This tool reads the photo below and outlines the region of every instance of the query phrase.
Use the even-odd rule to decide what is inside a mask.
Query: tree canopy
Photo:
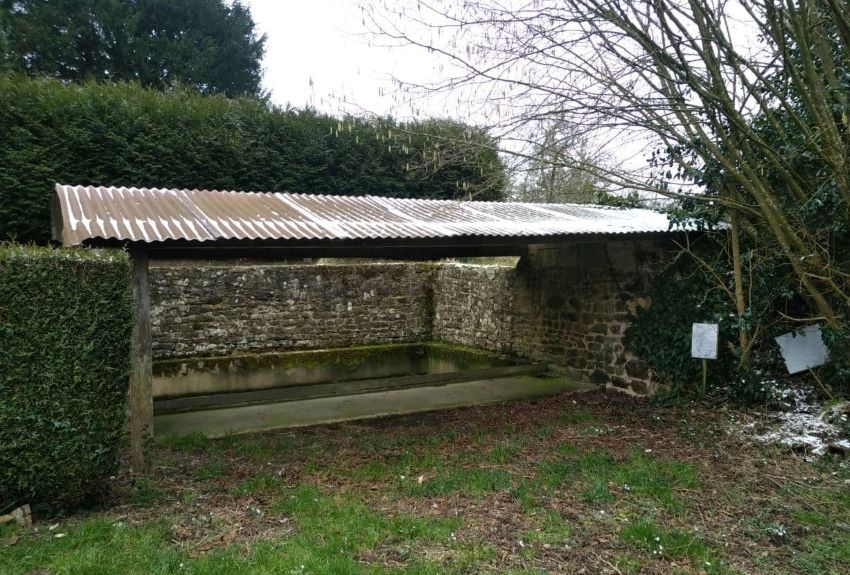
[[[605,194],[601,181],[593,173],[593,167],[602,163],[600,158],[591,153],[589,141],[570,124],[561,119],[555,119],[536,122],[533,131],[535,137],[529,141],[527,151],[517,164],[516,169],[519,173],[519,179],[513,190],[513,195],[518,201],[552,203],[597,203]]]
[[[595,165],[591,173],[623,187],[657,192],[675,200],[674,216],[701,218],[707,224],[726,221],[731,230],[720,252],[729,265],[717,266],[705,255],[686,249],[698,271],[715,284],[707,288],[728,298],[739,334],[738,358],[744,363],[758,337],[769,342],[777,329],[791,330],[814,321],[821,322],[842,380],[850,381],[850,109],[850,13],[844,0],[661,0],[650,2],[577,0],[507,3],[496,0],[401,0],[390,5],[371,1],[367,16],[377,34],[391,43],[419,46],[444,59],[451,78],[401,86],[416,96],[451,91],[472,102],[477,111],[490,109],[490,124],[503,127],[502,133],[519,132],[556,119],[581,128],[595,142],[622,149],[632,136],[639,136],[647,163],[627,171],[620,165],[603,172]]]
[[[231,4],[220,0],[12,0],[0,0],[0,22],[5,22],[11,68],[33,75],[41,75],[70,80],[96,79],[114,81],[137,81],[148,87],[164,88],[177,84],[187,85],[206,93],[221,93],[229,95],[260,95],[265,36],[257,36],[250,11],[238,1]]]
[[[10,66],[8,39],[2,10],[0,12],[0,73],[7,72]]]

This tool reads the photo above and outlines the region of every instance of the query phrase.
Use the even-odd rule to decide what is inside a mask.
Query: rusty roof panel
[[[57,184],[56,193],[59,240],[66,246],[80,245],[95,239],[150,242],[177,240],[204,242],[220,240],[330,240],[427,239],[462,237],[502,237],[506,238],[666,232],[671,228],[665,215],[645,209],[619,209],[587,205],[404,199],[367,196],[362,197],[220,191],[71,186]]]

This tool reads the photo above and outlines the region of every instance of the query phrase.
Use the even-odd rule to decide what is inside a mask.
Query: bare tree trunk
[[[742,266],[741,261],[741,257],[738,215],[733,209],[730,213],[730,234],[734,275],[735,281],[735,299],[737,311],[739,318],[743,318],[746,312],[746,305],[744,295]],[[745,365],[748,358],[750,347],[750,340],[748,330],[742,326],[739,333],[741,354],[740,359],[740,365]]]

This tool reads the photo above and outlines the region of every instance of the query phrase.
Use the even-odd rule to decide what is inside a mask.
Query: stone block
[[[625,364],[626,373],[632,378],[644,379],[644,380],[649,378],[649,369],[645,362],[635,359],[630,359]]]

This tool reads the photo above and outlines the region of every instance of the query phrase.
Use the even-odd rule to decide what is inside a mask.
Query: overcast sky
[[[417,47],[395,47],[391,49],[375,44],[375,39],[366,34],[367,27],[358,0],[242,0],[250,9],[259,33],[267,35],[263,85],[276,105],[301,108],[308,106],[336,115],[341,113],[390,115],[402,120],[414,117],[412,108],[404,104],[393,87],[392,78],[399,77],[407,82],[424,83],[447,77],[442,71],[448,62]],[[460,105],[458,101],[462,92],[453,95],[443,94],[433,96],[427,101],[419,100],[414,104],[420,117],[447,117],[480,125],[486,123],[485,104],[476,106]],[[503,139],[502,145],[511,148],[512,144]],[[642,150],[642,146],[629,146],[635,150]],[[628,152],[625,157],[642,152]],[[637,163],[644,165],[642,157]]]
[[[411,48],[390,50],[369,45],[357,0],[315,0],[293,1],[271,0],[243,0],[250,8],[260,33],[267,35],[264,69],[264,87],[270,91],[274,102],[282,106],[289,104],[295,107],[312,106],[322,111],[337,113],[342,107],[347,111],[356,111],[357,105],[368,112],[383,114],[401,111],[393,108],[392,95],[381,96],[378,90],[391,91],[391,79],[395,74],[410,78],[429,66],[427,55]],[[342,105],[344,100],[355,103]]]
[[[259,33],[267,35],[263,85],[276,105],[300,108],[307,106],[335,115],[342,113],[391,115],[402,120],[409,119],[414,115],[409,106],[399,104],[399,97],[394,91],[392,77],[399,77],[408,82],[424,83],[446,77],[442,72],[445,61],[417,47],[397,47],[390,49],[374,44],[375,39],[366,34],[367,27],[358,0],[242,0],[250,9]],[[428,101],[419,101],[415,104],[422,116],[449,117],[474,124],[485,124],[486,104],[471,107],[459,104],[460,95],[439,95]],[[613,160],[639,168],[646,167],[646,142],[640,137],[634,136],[627,139],[619,138],[608,156]],[[516,145],[503,138],[502,145],[510,149]]]

